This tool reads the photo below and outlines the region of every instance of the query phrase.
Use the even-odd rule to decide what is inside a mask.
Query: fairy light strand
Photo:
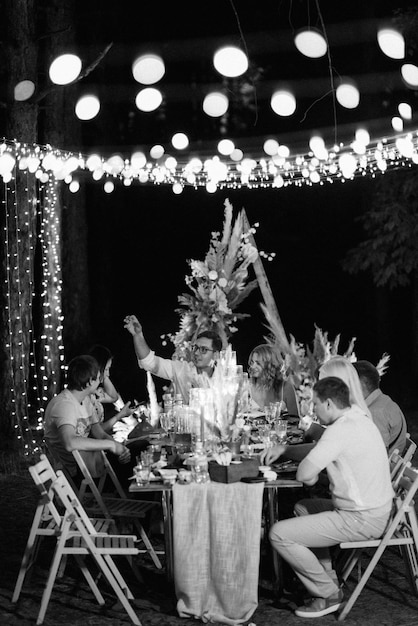
[[[57,391],[60,373],[64,366],[64,349],[62,340],[63,318],[61,308],[61,294],[62,288],[60,258],[60,218],[56,211],[57,191],[58,183],[52,181],[47,186],[39,182],[33,177],[34,172],[24,171],[18,174],[15,166],[8,182],[3,185],[5,218],[4,243],[6,254],[6,274],[5,281],[7,304],[8,335],[7,349],[9,364],[11,418],[16,438],[25,455],[32,455],[40,450],[32,425],[36,413],[35,430],[43,429],[43,413],[45,404]],[[34,262],[36,250],[33,239],[33,231],[39,231],[40,249],[42,260],[42,275],[39,286],[34,282]],[[33,303],[39,297],[43,314],[39,324],[42,329],[40,340],[36,342],[34,322]],[[24,190],[22,203],[18,203],[17,185]]]
[[[219,189],[252,189],[296,187],[322,185],[338,181],[343,182],[365,176],[373,178],[391,169],[410,167],[418,163],[418,129],[376,139],[363,145],[356,139],[349,143],[325,147],[318,154],[311,150],[304,152],[293,151],[286,146],[280,145],[274,156],[243,154],[236,162],[230,157],[222,157],[206,152],[205,156],[177,159],[167,154],[155,159],[147,159],[144,152],[140,158],[122,158],[119,154],[108,157],[97,155],[88,156],[45,146],[22,144],[5,140],[0,145],[0,175],[10,177],[10,156],[19,162],[19,169],[28,169],[44,184],[50,180],[64,181],[75,194],[79,188],[79,178],[88,175],[102,184],[106,192],[111,192],[117,183],[128,186],[134,182],[139,184],[170,185],[175,193],[181,193],[185,187],[204,188],[211,193]]]

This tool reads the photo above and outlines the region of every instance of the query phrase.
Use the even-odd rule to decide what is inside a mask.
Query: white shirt
[[[333,423],[328,426],[315,446],[306,458],[320,470],[326,468],[329,479],[333,503],[336,509],[349,510],[371,510],[375,509],[390,510],[394,493],[391,484],[387,452],[381,435],[376,426],[357,406],[353,406]]]

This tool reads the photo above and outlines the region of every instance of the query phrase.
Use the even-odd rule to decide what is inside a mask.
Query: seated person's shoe
[[[302,607],[298,607],[295,611],[295,614],[300,617],[309,618],[315,618],[324,616],[337,611],[340,607],[343,601],[343,593],[341,589],[338,593],[328,598],[311,598],[308,604]]]

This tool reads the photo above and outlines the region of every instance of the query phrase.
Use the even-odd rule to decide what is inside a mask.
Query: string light
[[[154,146],[153,162],[149,162],[144,153],[136,152],[129,161],[118,155],[108,158],[97,155],[89,158],[45,146],[23,144],[4,140],[0,145],[0,158],[4,156],[0,170],[3,185],[5,217],[4,244],[6,255],[6,278],[8,333],[7,349],[10,371],[11,417],[17,440],[27,456],[40,450],[34,431],[42,430],[44,409],[47,402],[57,392],[61,375],[64,369],[63,320],[61,305],[62,288],[60,230],[58,191],[60,185],[74,183],[72,174],[77,171],[91,175],[94,180],[104,179],[104,189],[110,193],[116,182],[146,184],[169,184],[174,194],[180,194],[186,186],[205,189],[209,194],[221,189],[257,189],[311,186],[339,181],[343,183],[357,176],[374,178],[392,168],[410,167],[418,163],[418,129],[411,132],[373,141],[359,131],[351,145],[341,144],[326,148],[322,138],[313,138],[308,152],[293,154],[288,146],[272,144],[258,159],[246,155],[236,148],[222,160],[218,154],[206,159],[195,157],[181,160],[165,155],[164,146]],[[17,206],[16,177],[24,177],[26,197],[22,206]],[[41,285],[35,284],[34,263],[36,249],[40,249],[42,261]],[[43,312],[40,322],[42,332],[34,328],[33,305],[38,298]],[[32,232],[38,232],[39,246],[33,240]],[[29,301],[23,290],[29,284]]]
[[[60,220],[56,208],[58,181],[49,181],[45,186],[25,167],[19,167],[19,161],[28,158],[28,147],[16,143],[16,164],[10,181],[3,186],[5,222],[3,238],[6,257],[6,275],[5,280],[7,303],[8,323],[6,348],[8,352],[11,410],[11,418],[17,441],[26,456],[31,456],[41,450],[36,432],[43,428],[43,413],[45,404],[57,391],[64,359],[62,335],[60,246]],[[39,232],[42,261],[42,272],[41,285],[35,283],[34,261],[38,248],[32,237],[34,232]],[[44,331],[37,342],[33,308],[38,305],[38,298],[41,302],[43,314],[40,324]],[[31,147],[29,157],[38,158],[42,151],[39,146]],[[18,205],[17,184],[24,188],[23,200]],[[60,370],[54,369],[58,361]]]
[[[150,150],[151,161],[147,159],[145,152],[135,152],[130,159],[117,155],[106,157],[98,155],[84,156],[46,146],[20,144],[4,140],[0,147],[0,155],[8,154],[15,161],[20,171],[32,171],[40,182],[64,180],[75,194],[84,174],[90,174],[93,180],[102,181],[104,190],[110,194],[118,181],[126,186],[134,182],[141,184],[169,185],[176,194],[181,187],[206,188],[211,194],[218,189],[269,188],[323,184],[338,181],[342,182],[358,176],[374,176],[390,169],[415,165],[418,159],[418,129],[388,137],[383,137],[366,142],[353,137],[353,141],[327,147],[322,139],[319,148],[316,144],[317,137],[312,137],[307,153],[293,153],[290,147],[274,142],[273,154],[266,154],[265,150],[255,157],[245,155],[240,149],[236,148],[229,154],[219,156],[219,152],[205,158],[179,156],[175,159],[166,152],[164,146],[153,146]],[[78,171],[77,184],[73,184],[73,173]],[[399,148],[408,145],[407,153]],[[0,171],[4,183],[5,174]],[[269,140],[268,146],[273,145],[273,141]]]

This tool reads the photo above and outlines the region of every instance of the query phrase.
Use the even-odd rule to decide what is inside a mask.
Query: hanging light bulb
[[[49,70],[49,75],[51,80],[54,84],[63,85],[68,84],[77,79],[80,73],[82,65],[81,59],[77,55],[71,54],[63,54],[56,58],[51,64]]]
[[[340,105],[346,108],[351,109],[356,108],[359,104],[360,98],[360,94],[358,89],[353,81],[346,81],[338,86],[336,92],[336,98]]]
[[[399,113],[403,119],[407,120],[411,120],[412,118],[412,106],[405,102],[403,102],[398,105],[398,109]]]
[[[217,148],[219,153],[225,156],[229,156],[233,151],[235,148],[234,142],[232,140],[228,139],[223,139],[218,142]]]
[[[403,79],[409,88],[410,87],[414,88],[418,87],[418,67],[413,64],[404,64],[401,68],[401,74]]]
[[[379,46],[384,54],[389,57],[395,59],[403,59],[405,56],[405,41],[403,35],[393,28],[381,28],[378,32],[377,37]]]
[[[32,81],[28,80],[23,80],[16,84],[14,90],[14,97],[15,101],[25,101],[29,99],[33,94],[35,90],[35,85]]]
[[[270,156],[275,156],[278,152],[279,147],[279,143],[274,139],[269,139],[265,141],[263,145],[263,149],[266,154]]]
[[[272,95],[271,102],[271,106],[273,110],[277,115],[284,116],[290,116],[295,112],[296,108],[296,102],[295,98],[292,93],[286,90],[278,90]]]
[[[178,150],[182,150],[186,148],[189,144],[189,140],[186,134],[179,132],[180,133],[175,133],[172,137],[171,142],[174,148]]]
[[[228,109],[229,103],[227,96],[222,93],[218,92],[211,92],[205,96],[203,103],[203,109],[206,114],[211,117],[221,117],[225,114]]]
[[[85,121],[90,120],[97,116],[100,110],[100,102],[98,98],[94,95],[85,95],[78,100],[76,104],[75,111],[77,117],[81,120]]]
[[[213,61],[215,69],[224,76],[229,77],[237,77],[245,73],[248,68],[248,59],[245,53],[240,48],[233,46],[227,46],[218,50],[214,55]]]
[[[133,76],[136,81],[142,84],[149,85],[154,84],[160,80],[165,75],[165,65],[163,59],[158,55],[149,53],[142,55],[135,60],[132,67]]]
[[[138,109],[145,112],[150,112],[155,110],[161,105],[162,101],[162,96],[161,92],[157,89],[153,88],[145,88],[138,93],[135,100],[135,103]]]
[[[304,55],[310,58],[319,58],[325,55],[327,51],[327,44],[325,39],[321,32],[313,28],[311,29],[305,29],[298,32],[295,37],[294,41],[297,49]]]

